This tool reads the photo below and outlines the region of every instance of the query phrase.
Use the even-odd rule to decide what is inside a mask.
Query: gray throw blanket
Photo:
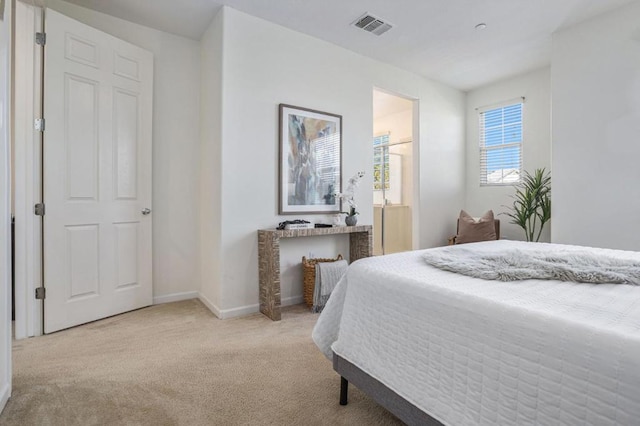
[[[331,293],[348,268],[348,264],[346,260],[339,260],[334,262],[320,262],[316,263],[316,277],[315,281],[313,303],[312,312],[321,312],[326,304]]]
[[[545,251],[538,249],[529,250],[509,249],[485,252],[477,249],[469,249],[457,246],[426,251],[423,257],[429,265],[448,271],[488,280],[515,281],[532,279],[570,281],[581,283],[607,283],[640,285],[640,262],[612,257],[604,254],[595,254],[588,251]]]

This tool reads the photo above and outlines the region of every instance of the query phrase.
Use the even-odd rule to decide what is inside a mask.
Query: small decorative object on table
[[[314,225],[305,220],[297,219],[296,220],[280,222],[277,229],[282,230],[307,229],[314,228]]]
[[[356,211],[357,206],[354,199],[354,193],[360,182],[360,181],[364,175],[364,171],[360,171],[350,178],[348,181],[347,189],[342,193],[336,194],[341,200],[345,200],[349,205],[349,212],[340,212],[346,215],[345,222],[347,226],[355,226],[357,223],[357,215],[360,214]]]

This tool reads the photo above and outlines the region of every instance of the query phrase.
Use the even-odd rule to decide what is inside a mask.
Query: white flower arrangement
[[[354,199],[355,190],[358,186],[365,173],[364,171],[359,171],[348,180],[346,190],[343,192],[335,195],[342,200],[346,201],[350,205],[349,212],[340,212],[351,216],[359,214],[356,210],[357,206]]]

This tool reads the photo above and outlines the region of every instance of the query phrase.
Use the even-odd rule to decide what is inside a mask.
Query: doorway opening
[[[373,195],[374,213],[374,256],[412,250],[413,246],[414,165],[413,156],[414,124],[414,101],[381,90],[373,89],[373,145],[374,167],[373,173],[374,181]]]

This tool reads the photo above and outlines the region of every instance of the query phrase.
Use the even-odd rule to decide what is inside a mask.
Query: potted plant
[[[525,231],[526,240],[538,242],[545,224],[551,219],[551,178],[549,173],[543,169],[536,169],[532,175],[525,171],[521,183],[517,185],[512,206],[506,208],[510,211],[503,213],[511,218],[510,223],[517,225]]]
[[[355,226],[357,223],[357,215],[359,214],[357,211],[357,206],[354,199],[354,193],[360,182],[360,181],[364,175],[364,171],[358,172],[348,180],[348,185],[346,190],[342,193],[336,194],[339,198],[346,201],[349,205],[349,212],[340,212],[346,215],[345,222],[347,226]]]

